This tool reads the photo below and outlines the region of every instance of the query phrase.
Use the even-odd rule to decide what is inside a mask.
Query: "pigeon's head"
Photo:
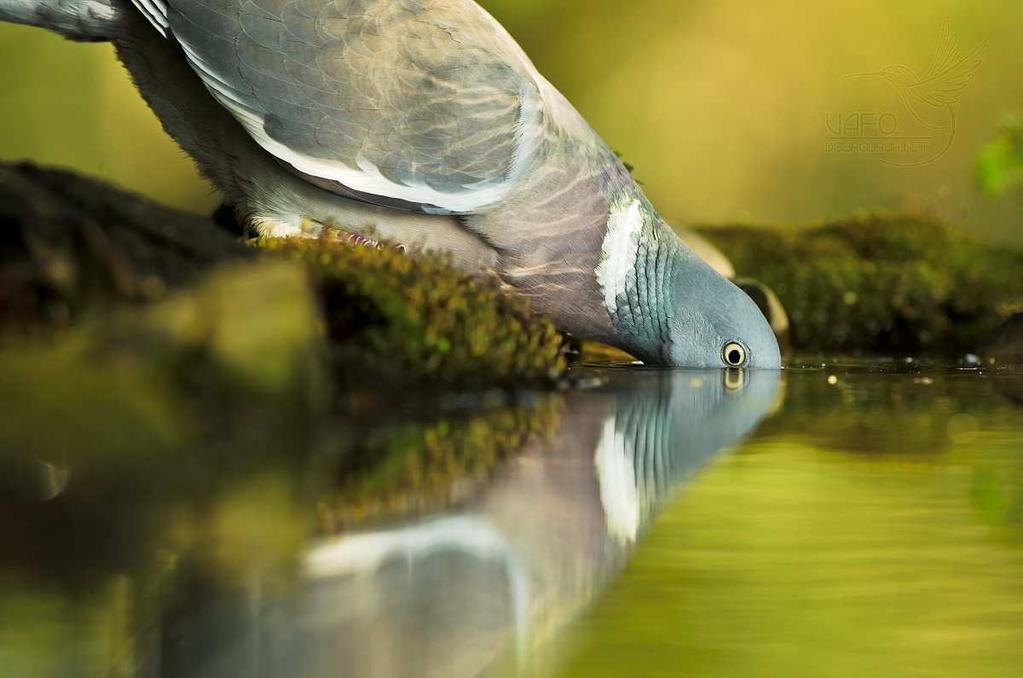
[[[692,255],[677,270],[676,278],[671,287],[672,298],[665,313],[668,337],[662,349],[663,359],[671,366],[709,368],[754,368],[779,369],[781,364],[779,345],[772,329],[760,309],[748,295],[696,257]]]
[[[780,351],[775,335],[760,309],[749,296],[716,271],[687,247],[641,195],[627,193],[610,201],[608,224],[596,277],[604,293],[604,301],[621,346],[646,363],[674,367],[709,368],[756,368],[779,369]]]

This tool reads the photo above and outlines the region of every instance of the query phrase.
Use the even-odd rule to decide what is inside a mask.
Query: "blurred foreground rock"
[[[0,350],[0,458],[32,456],[52,462],[73,463],[79,454],[106,460],[197,448],[210,430],[248,455],[259,456],[259,451],[297,440],[302,424],[326,410],[329,404],[325,349],[315,321],[317,313],[304,270],[295,264],[271,261],[223,267],[192,289],[143,308],[124,308],[87,319],[55,340],[12,340]],[[290,425],[286,426],[264,415],[273,411]]]

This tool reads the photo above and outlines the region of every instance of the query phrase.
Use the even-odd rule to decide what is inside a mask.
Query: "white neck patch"
[[[626,283],[634,271],[638,244],[638,238],[643,225],[640,200],[633,200],[627,204],[617,202],[613,204],[609,214],[606,233],[603,242],[600,262],[595,270],[596,278],[604,293],[604,305],[612,315],[617,312],[617,297],[626,290]]]

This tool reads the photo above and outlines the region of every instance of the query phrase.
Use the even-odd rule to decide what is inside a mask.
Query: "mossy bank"
[[[943,223],[918,217],[886,217],[873,215],[806,229],[741,226],[700,228],[700,232],[730,257],[739,276],[758,279],[776,292],[790,317],[790,347],[801,352],[931,353],[951,355],[977,351],[1006,318],[1023,307],[1023,253],[980,243]]]
[[[526,300],[502,288],[496,277],[467,275],[454,269],[445,256],[425,252],[412,257],[390,245],[351,244],[328,240],[264,239],[254,243],[264,252],[302,262],[310,269],[325,320],[326,332],[339,371],[338,378],[350,382],[372,372],[397,382],[426,381],[466,385],[516,385],[549,383],[562,375],[566,368],[562,336],[548,319],[532,315]]]

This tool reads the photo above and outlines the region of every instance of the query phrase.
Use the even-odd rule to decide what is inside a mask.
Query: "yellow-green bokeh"
[[[45,164],[69,166],[112,181],[172,205],[200,211],[211,210],[218,203],[210,186],[198,176],[190,159],[169,138],[134,87],[110,44],[83,44],[69,42],[56,35],[35,28],[0,24],[0,108],[0,160],[28,159]]]
[[[484,3],[511,29],[541,69],[574,102],[611,145],[625,153],[665,217],[678,222],[741,221],[807,223],[844,215],[860,209],[933,212],[980,236],[1023,243],[1023,210],[1013,200],[994,201],[980,195],[971,182],[975,150],[1009,114],[1023,112],[1023,50],[1023,5],[993,0],[930,0],[749,3],[745,0],[488,0]],[[28,158],[80,167],[178,205],[207,210],[215,201],[137,98],[108,46],[72,45],[33,29],[0,26],[0,57],[7,66],[0,75],[0,158]],[[875,107],[880,90],[848,80],[845,75],[903,63],[922,73],[933,54],[946,21],[966,53],[984,43],[983,62],[955,108],[958,130],[951,150],[932,165],[910,169],[888,167],[872,156],[840,154],[826,150],[826,115]]]

